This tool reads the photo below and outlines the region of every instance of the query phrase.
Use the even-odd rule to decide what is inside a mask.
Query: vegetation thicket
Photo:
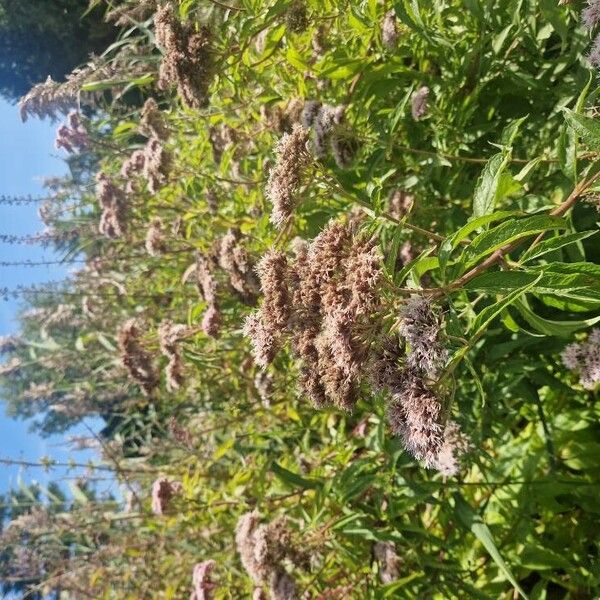
[[[600,487],[600,257],[598,243],[600,125],[596,73],[600,44],[592,40],[600,15],[600,3],[511,0],[353,0],[134,0],[106,3],[106,20],[121,27],[120,39],[60,82],[41,81],[21,101],[22,117],[61,118],[56,144],[70,157],[74,177],[48,181],[48,197],[37,200],[47,230],[32,239],[7,236],[5,241],[52,244],[76,269],[66,282],[3,291],[24,297],[21,335],[3,339],[2,388],[8,411],[16,417],[33,417],[42,433],[63,432],[91,416],[101,416],[106,426],[99,434],[72,443],[99,448],[99,462],[89,465],[89,481],[72,484],[73,499],[36,489],[28,509],[8,514],[4,524],[0,570],[6,586],[33,597],[86,598],[240,599],[527,598],[535,600],[595,598],[600,592],[598,498]],[[93,493],[93,481],[110,472],[121,483],[124,501]]]

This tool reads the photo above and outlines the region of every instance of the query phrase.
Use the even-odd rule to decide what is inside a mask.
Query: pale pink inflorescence
[[[576,342],[568,345],[561,354],[562,361],[565,366],[579,375],[581,385],[586,389],[594,390],[600,382],[600,328],[594,328],[589,334],[587,340],[583,342]]]
[[[156,515],[163,515],[168,511],[172,498],[181,491],[182,487],[181,483],[176,481],[175,482],[171,481],[165,477],[160,477],[153,483],[152,490],[152,512]]]
[[[211,581],[211,574],[217,564],[213,559],[198,563],[194,566],[192,579],[193,585],[193,591],[190,600],[212,600],[213,596],[213,592],[216,587],[215,583]]]
[[[408,300],[403,312],[400,332],[408,344],[405,352],[396,339],[390,338],[383,344],[372,364],[372,380],[375,387],[389,392],[387,415],[393,433],[401,438],[406,449],[418,460],[423,462],[425,467],[435,469],[448,476],[458,473],[460,457],[470,449],[469,440],[461,433],[457,424],[449,420],[439,395],[431,389],[431,385],[439,375],[447,359],[447,353],[440,340],[441,322],[427,299],[415,296]]]
[[[396,548],[394,542],[390,541],[377,541],[373,547],[373,554],[379,565],[379,574],[382,584],[387,585],[399,579],[400,573],[399,567],[401,562],[396,552]]]
[[[419,120],[428,114],[428,102],[430,90],[427,86],[423,86],[414,92],[411,98],[411,113],[414,120]]]
[[[409,368],[422,370],[430,379],[435,379],[447,360],[447,352],[439,340],[441,325],[439,318],[433,311],[430,302],[425,298],[418,296],[412,296],[407,302],[401,314],[402,320],[399,331],[409,345],[409,351],[407,355],[407,364]]]
[[[96,197],[102,211],[100,219],[99,228],[100,233],[105,236],[111,238],[118,238],[125,234],[127,227],[125,216],[125,197],[123,191],[117,187],[109,176],[101,172],[96,176]]]
[[[587,6],[583,9],[581,17],[582,17],[582,21],[585,27],[591,30],[595,28],[600,22],[600,0],[587,0]]]
[[[63,148],[69,153],[83,150],[89,145],[90,141],[87,131],[81,122],[79,113],[75,111],[71,111],[67,118],[67,122],[58,128],[55,143],[57,149]]]
[[[129,319],[120,329],[117,335],[120,352],[121,361],[123,365],[128,371],[133,380],[139,384],[143,392],[148,396],[158,386],[159,380],[153,366],[151,357],[141,344],[140,337],[139,326],[135,319]]]
[[[244,514],[238,521],[235,538],[237,548],[242,564],[256,586],[254,593],[254,598],[263,598],[262,586],[267,586],[272,600],[298,600],[298,594],[295,582],[285,569],[284,561],[289,561],[292,565],[304,568],[307,562],[307,555],[299,550],[293,542],[292,536],[285,519],[279,518],[269,523],[261,523],[257,511]]]
[[[381,36],[383,45],[389,50],[393,50],[397,47],[398,37],[397,18],[394,10],[393,9],[386,12],[381,24]]]
[[[279,227],[290,217],[296,204],[296,194],[304,172],[311,162],[310,154],[307,149],[307,144],[309,137],[309,132],[299,124],[295,124],[291,133],[286,133],[277,144],[276,151],[276,163],[269,175],[269,179],[265,191],[266,195],[273,205],[271,220],[273,224]]]
[[[304,105],[301,115],[302,126],[306,129],[312,129],[312,149],[316,158],[321,159],[325,158],[330,150],[339,168],[347,168],[351,163],[356,151],[356,142],[355,137],[346,122],[346,105],[331,106],[315,100],[307,100]]]
[[[354,238],[351,226],[332,221],[309,245],[296,244],[296,259],[290,264],[283,253],[272,251],[261,261],[259,271],[264,299],[261,307],[247,318],[244,332],[251,339],[256,363],[264,367],[271,362],[284,343],[289,340],[294,354],[301,362],[299,383],[302,390],[318,407],[330,403],[351,410],[356,400],[361,368],[366,359],[367,348],[360,334],[371,314],[376,311],[379,301],[376,291],[381,275],[381,257],[375,244],[369,240]]]

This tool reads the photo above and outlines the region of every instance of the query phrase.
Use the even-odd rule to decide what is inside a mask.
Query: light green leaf
[[[563,108],[566,120],[569,125],[582,139],[585,144],[592,150],[600,150],[600,121],[577,113],[567,108]]]
[[[455,512],[460,523],[466,528],[471,531],[482,544],[490,556],[505,576],[525,600],[527,600],[527,596],[521,587],[507,564],[502,557],[496,545],[490,530],[480,517],[471,507],[458,492],[453,495],[455,502]]]
[[[583,320],[565,321],[559,321],[551,320],[540,317],[533,312],[525,300],[521,298],[515,305],[521,315],[527,323],[537,331],[546,335],[569,338],[576,332],[591,327],[600,321],[600,316],[593,318]]]
[[[484,168],[479,178],[475,189],[473,201],[473,217],[480,217],[492,213],[495,207],[497,192],[501,174],[505,169],[509,162],[510,158],[510,152],[504,151],[493,156],[488,162]]]
[[[532,288],[541,277],[542,273],[537,278],[528,284],[511,292],[499,301],[483,309],[477,316],[468,330],[476,336],[487,327],[492,320],[506,308],[517,300],[521,296]]]
[[[567,224],[563,218],[544,215],[536,215],[522,219],[512,219],[488,231],[483,232],[477,236],[465,250],[463,257],[466,267],[477,262],[483,257],[508,244],[521,238],[527,237],[548,230],[566,228]]]
[[[591,230],[590,231],[586,231],[568,234],[564,234],[541,242],[532,248],[528,249],[520,258],[520,262],[524,263],[539,257],[545,254],[587,238],[599,232]]]

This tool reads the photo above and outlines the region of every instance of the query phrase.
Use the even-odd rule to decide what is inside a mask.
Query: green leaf
[[[510,158],[510,152],[504,151],[493,156],[488,162],[484,168],[479,178],[474,192],[473,203],[473,217],[480,217],[492,213],[495,207],[499,182],[502,174],[509,162]]]
[[[500,554],[492,535],[488,527],[483,521],[480,516],[475,513],[471,507],[458,492],[453,495],[455,503],[455,512],[460,523],[467,529],[471,531],[482,544],[490,556],[505,576],[525,600],[527,600],[527,596],[519,584],[509,567]]]
[[[312,479],[308,479],[290,471],[279,465],[277,462],[273,461],[271,468],[272,471],[281,481],[294,489],[300,488],[305,489],[318,489],[322,486],[322,482]]]
[[[520,557],[521,566],[534,570],[567,569],[571,568],[571,564],[563,555],[548,548],[536,545],[530,542],[526,544]]]
[[[569,125],[582,139],[585,144],[592,150],[600,150],[600,121],[577,113],[565,107],[563,109],[566,121]]]
[[[543,255],[584,239],[585,239],[599,232],[591,229],[590,231],[586,231],[568,234],[564,234],[541,242],[535,246],[527,250],[520,258],[521,263],[527,262]]]
[[[593,318],[583,320],[565,321],[559,321],[551,320],[540,317],[533,312],[525,300],[523,299],[515,303],[516,308],[527,323],[537,331],[546,335],[569,338],[576,332],[591,327],[600,321],[600,316]]]
[[[477,316],[468,330],[476,336],[485,329],[490,322],[506,308],[517,300],[521,296],[532,288],[543,275],[541,273],[536,279],[506,295],[504,298],[490,306],[483,309]]]
[[[548,230],[566,228],[567,224],[563,218],[544,215],[536,215],[522,219],[512,219],[488,231],[483,232],[477,236],[465,250],[463,257],[466,267],[475,263],[485,256],[506,245],[521,238],[527,237]]]

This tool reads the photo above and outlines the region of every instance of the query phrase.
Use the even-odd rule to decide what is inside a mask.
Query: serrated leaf
[[[566,228],[567,224],[563,218],[544,215],[536,215],[522,219],[512,219],[488,231],[483,232],[477,236],[465,250],[463,257],[465,268],[477,262],[482,258],[498,249],[519,239],[533,235],[548,230]]]
[[[485,166],[479,178],[474,192],[473,203],[473,217],[480,217],[492,213],[495,207],[497,193],[501,175],[507,166],[510,159],[510,155],[506,150],[493,156]]]
[[[543,255],[587,238],[599,232],[597,231],[585,231],[574,233],[561,235],[541,242],[532,248],[527,250],[520,258],[521,263],[527,262]]]
[[[585,144],[592,150],[600,150],[600,122],[597,120],[575,112],[567,108],[562,108],[566,121],[569,125],[582,139]]]

